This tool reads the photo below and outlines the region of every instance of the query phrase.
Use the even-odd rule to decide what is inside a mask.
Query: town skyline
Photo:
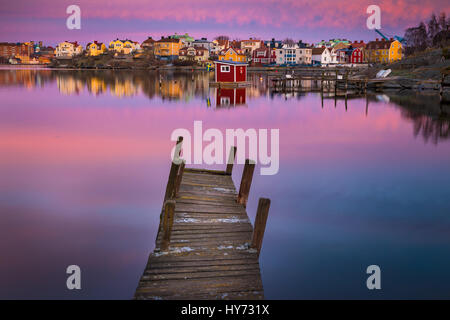
[[[263,40],[291,38],[309,43],[336,38],[368,41],[378,37],[373,30],[367,29],[366,25],[368,1],[347,1],[345,5],[318,0],[314,2],[282,0],[275,3],[271,1],[246,1],[242,3],[233,0],[224,2],[204,1],[186,1],[170,0],[163,3],[150,3],[139,0],[125,2],[116,0],[105,2],[100,0],[93,3],[83,0],[78,1],[77,5],[81,7],[81,30],[70,30],[66,28],[66,9],[71,3],[67,1],[55,2],[44,0],[37,3],[27,0],[23,0],[16,3],[8,3],[6,8],[0,14],[1,41],[9,42],[42,41],[46,44],[53,46],[62,41],[75,41],[86,43],[96,40],[105,43],[117,38],[142,42],[150,35],[157,41],[163,35],[187,33],[197,39],[205,37],[211,40],[220,35],[226,35],[233,39],[244,39],[255,38]],[[450,6],[444,1],[432,1],[401,0],[397,1],[378,1],[382,12],[382,31],[388,35],[403,35],[406,29],[429,17],[432,12],[449,12]]]

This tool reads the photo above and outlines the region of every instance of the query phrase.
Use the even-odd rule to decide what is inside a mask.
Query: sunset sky
[[[415,26],[422,20],[428,19],[432,12],[438,13],[444,11],[450,14],[450,2],[443,0],[354,0],[340,1],[318,0],[247,0],[243,1],[231,0],[166,0],[162,1],[146,0],[60,0],[21,0],[11,1],[1,0],[0,23],[0,41],[42,41],[51,45],[64,40],[79,41],[83,43],[94,40],[108,42],[116,37],[142,41],[148,36],[159,39],[161,35],[187,32],[198,39],[203,36],[209,39],[222,34],[241,39],[252,37],[267,39],[274,37],[278,39],[290,38],[313,42],[338,37],[343,37],[353,40],[370,40],[378,36],[366,27],[366,8],[371,4],[379,5],[382,13],[381,20],[382,31],[389,35],[402,35],[407,27]],[[81,30],[67,30],[66,25],[66,8],[73,4],[79,5],[81,9]]]

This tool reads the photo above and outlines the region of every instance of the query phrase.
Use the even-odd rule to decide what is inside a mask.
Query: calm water
[[[192,129],[194,120],[203,120],[203,128],[280,128],[280,171],[274,176],[255,175],[247,209],[253,222],[258,197],[270,197],[272,201],[261,257],[262,275],[266,298],[450,298],[450,109],[439,106],[437,96],[406,93],[399,95],[384,94],[349,99],[346,108],[344,100],[322,99],[318,93],[280,95],[269,91],[266,75],[250,75],[254,86],[239,92],[209,88],[209,73],[162,73],[159,87],[159,74],[127,71],[56,71],[31,69],[15,70],[3,68],[0,75],[0,298],[131,298],[154,244],[163,194],[169,169],[170,135],[175,128]],[[65,268],[75,263],[82,268],[82,291],[67,291]],[[380,265],[382,273],[382,291],[367,291],[365,269],[372,264]],[[232,177],[237,185],[240,180],[242,166],[236,166]]]

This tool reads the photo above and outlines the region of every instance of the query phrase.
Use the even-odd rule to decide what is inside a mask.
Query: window
[[[230,72],[230,66],[229,66],[225,65],[227,66],[221,66],[221,72]]]

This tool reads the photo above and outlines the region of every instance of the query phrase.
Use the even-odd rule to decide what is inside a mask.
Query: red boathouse
[[[219,60],[221,61],[215,61],[215,82],[223,83],[246,82],[247,80],[247,68],[248,64],[243,62],[239,62],[231,61]]]

